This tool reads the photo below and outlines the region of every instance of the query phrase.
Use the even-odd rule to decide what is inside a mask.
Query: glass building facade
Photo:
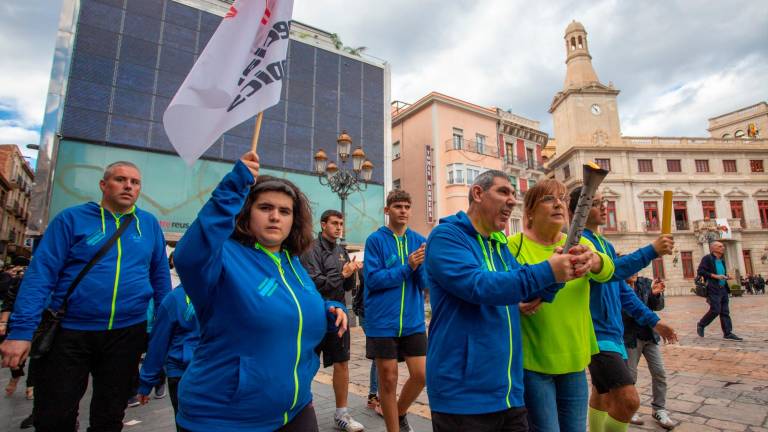
[[[62,141],[154,153],[175,154],[162,126],[162,116],[170,101],[221,21],[227,5],[211,8],[212,0],[184,0],[183,4],[174,0],[64,0],[63,10],[48,102],[50,114],[46,116],[41,143],[43,184],[42,197],[37,213],[43,226],[60,208],[55,203],[69,202],[50,195],[62,192],[54,186],[59,152],[65,148],[88,152],[75,144],[61,147],[57,144]],[[308,176],[313,171],[313,154],[322,147],[334,160],[337,135],[346,129],[354,141],[354,146],[361,146],[376,168],[369,188],[376,193],[365,192],[369,201],[379,194],[383,203],[385,168],[385,126],[388,122],[388,70],[382,63],[355,57],[315,42],[322,31],[303,25],[293,25],[288,55],[288,71],[279,103],[265,111],[259,142],[259,152],[263,167],[276,171]],[[255,122],[253,118],[228,131],[213,144],[203,157],[208,162],[232,162],[249,149]],[[318,207],[339,205],[331,193],[327,203],[317,203]],[[46,131],[57,134],[55,143]],[[57,110],[50,109],[59,97]],[[67,156],[69,164],[78,162]],[[309,32],[293,31],[298,27]]]

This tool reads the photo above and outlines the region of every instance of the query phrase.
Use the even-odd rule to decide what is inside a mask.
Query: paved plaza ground
[[[697,297],[669,297],[661,317],[675,328],[680,336],[680,344],[663,347],[668,377],[668,406],[674,419],[682,421],[676,431],[743,431],[768,432],[768,295],[748,296],[730,299],[735,333],[745,338],[743,342],[723,341],[718,321],[712,323],[703,339],[697,336],[695,330],[696,322],[707,309],[705,301]],[[365,408],[370,362],[364,358],[364,336],[359,328],[352,328],[351,388],[350,405],[354,416],[372,432],[384,431],[383,420]],[[148,406],[129,409],[126,415],[126,432],[173,431],[170,403],[167,399],[153,401]],[[313,387],[317,412],[321,431],[330,431],[334,406],[329,369],[320,371]],[[19,430],[17,425],[31,410],[31,402],[23,400],[23,387],[15,396],[0,400],[0,432]],[[633,430],[663,430],[656,426],[650,416],[650,377],[642,360],[638,382],[642,403],[640,411],[646,421],[645,426],[631,426]],[[426,394],[422,393],[409,416],[416,432],[431,430]],[[0,374],[0,383],[6,383],[9,373],[5,369]],[[82,419],[87,419],[87,403],[81,405]],[[404,382],[406,374],[403,363],[400,382]]]

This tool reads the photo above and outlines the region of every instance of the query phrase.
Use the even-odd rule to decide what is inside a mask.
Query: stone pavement
[[[659,314],[675,328],[680,336],[680,344],[663,346],[668,378],[668,406],[674,419],[682,421],[676,431],[743,431],[768,432],[768,295],[747,296],[731,299],[731,310],[735,332],[745,338],[744,343],[723,340],[718,321],[709,326],[705,338],[699,338],[695,332],[696,323],[708,307],[703,299],[691,296],[666,298],[667,308]],[[384,431],[383,420],[365,408],[370,363],[364,356],[364,336],[359,328],[352,328],[352,358],[350,364],[350,407],[354,415],[372,432]],[[124,431],[173,431],[170,403],[167,399],[153,401],[147,406],[127,410],[126,421],[136,420],[141,422],[126,427]],[[330,383],[330,369],[320,369],[313,386],[316,408],[321,431],[332,431],[331,420],[335,408]],[[14,397],[0,399],[0,432],[19,430],[17,425],[31,411],[31,402],[24,400],[21,386]],[[650,377],[643,361],[640,363],[638,385],[642,403],[640,412],[647,423],[643,426],[631,426],[632,430],[664,430],[654,424],[650,416]],[[423,392],[412,409],[409,419],[417,432],[431,430],[427,397]],[[8,380],[9,372],[3,369],[0,373],[0,390]],[[400,386],[406,380],[407,372],[403,363],[400,372]],[[82,419],[87,419],[87,404],[81,404]]]

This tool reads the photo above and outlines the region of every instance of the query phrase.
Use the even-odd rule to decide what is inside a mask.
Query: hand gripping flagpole
[[[263,116],[263,111],[258,114],[255,125],[251,145],[251,152],[256,153],[258,145],[258,143]]]
[[[591,162],[583,166],[583,176],[584,182],[571,223],[567,236],[566,243],[562,251],[566,253],[574,246],[578,244],[582,235],[592,203],[593,199],[598,187],[609,172],[601,168],[597,165]]]

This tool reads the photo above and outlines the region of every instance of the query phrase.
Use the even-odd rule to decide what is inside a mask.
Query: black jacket
[[[660,342],[660,337],[650,326],[641,326],[631,317],[623,312],[624,336],[624,343],[627,348],[635,348],[638,340]],[[644,277],[638,277],[634,289],[637,296],[647,307],[653,311],[659,311],[663,309],[665,305],[664,296],[663,292],[657,295],[652,294],[652,280]]]
[[[337,301],[345,305],[345,292],[353,289],[355,285],[355,277],[342,278],[342,266],[350,260],[346,251],[339,245],[326,240],[319,234],[308,251],[301,258],[301,262],[314,282],[323,299]]]
[[[729,291],[728,282],[726,279],[724,287],[720,285],[720,280],[711,277],[716,274],[715,255],[709,254],[702,258],[697,270],[697,275],[702,278],[703,278],[707,286],[707,297],[718,297],[724,294],[728,295]]]
[[[13,277],[4,272],[2,277],[0,283],[4,292],[0,300],[2,300],[2,305],[0,308],[0,312],[12,312],[15,301],[20,287],[21,277]]]

